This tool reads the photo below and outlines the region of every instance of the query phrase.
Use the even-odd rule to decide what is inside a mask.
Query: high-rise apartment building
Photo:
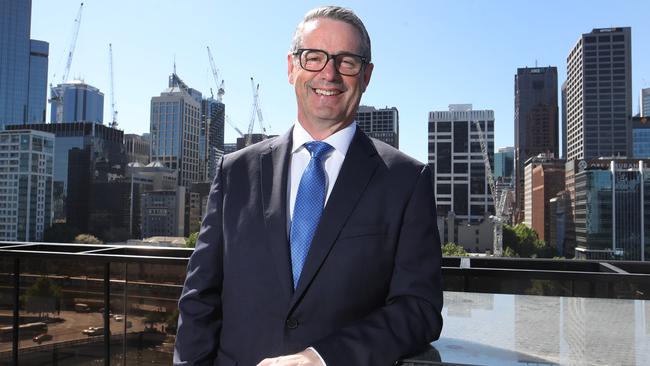
[[[365,106],[361,105],[358,109],[355,119],[359,128],[369,136],[380,140],[396,148],[399,148],[399,113],[396,107],[389,108],[377,109],[371,106]]]
[[[199,158],[199,142],[201,119],[201,96],[199,92],[190,88],[174,73],[169,78],[169,87],[158,96],[151,99],[150,131],[151,135],[151,162],[159,161],[170,169],[178,170],[179,182],[181,186],[189,187],[191,183],[200,181]]]
[[[515,189],[515,200],[517,204],[516,219],[521,217],[524,183],[524,164],[530,158],[542,154],[552,154],[557,157],[559,152],[559,121],[557,67],[518,68],[515,80],[515,173],[516,180]]]
[[[451,104],[448,111],[437,111],[429,112],[428,138],[429,144],[429,163],[433,171],[438,213],[439,217],[445,217],[452,210],[457,220],[479,221],[483,219],[485,213],[494,213],[494,206],[488,186],[478,130],[474,122],[479,122],[486,143],[490,162],[493,167],[494,159],[494,112],[490,110],[473,110],[471,104]]]
[[[640,94],[640,99],[639,103],[640,109],[640,116],[643,117],[650,117],[650,88],[642,88]]]
[[[0,132],[0,240],[11,241],[42,241],[44,230],[51,224],[52,216],[54,138],[53,134],[38,131],[18,129]]]
[[[204,166],[201,170],[205,172],[204,181],[213,181],[216,171],[216,164],[219,158],[224,155],[225,112],[225,104],[212,98],[202,100],[202,110],[201,131],[199,144],[200,156],[201,156],[200,163]]]
[[[631,28],[627,27],[594,29],[589,33],[583,34],[573,48],[567,58],[567,124],[565,133],[567,149],[567,160],[587,160],[600,157],[631,156],[631,130],[628,117],[632,115],[631,68]]]
[[[56,85],[54,94],[62,96],[62,123],[86,122],[90,122],[102,124],[104,111],[104,95],[99,89],[88,84],[80,80],[74,80],[67,83]],[[51,103],[51,123],[57,123],[57,103]]]
[[[44,113],[47,89],[47,66],[49,47],[48,42],[30,40],[31,14],[31,0],[0,0],[0,131],[4,125],[37,122],[44,122]]]

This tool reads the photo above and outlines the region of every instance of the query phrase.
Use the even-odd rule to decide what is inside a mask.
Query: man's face
[[[288,68],[289,82],[294,85],[297,99],[298,111],[298,121],[316,138],[313,134],[330,135],[352,123],[362,95],[369,83],[373,67],[372,63],[365,65],[357,76],[348,76],[342,75],[336,70],[334,60],[330,60],[320,72],[305,71],[300,65],[299,56],[288,55]],[[362,44],[359,32],[350,24],[340,21],[324,18],[319,18],[304,24],[301,48],[327,51],[330,55],[342,53],[362,54]]]

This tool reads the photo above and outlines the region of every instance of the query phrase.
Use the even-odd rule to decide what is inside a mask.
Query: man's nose
[[[334,58],[330,58],[327,62],[323,70],[321,70],[321,76],[326,80],[334,80],[340,78],[341,76],[336,67],[336,62]]]

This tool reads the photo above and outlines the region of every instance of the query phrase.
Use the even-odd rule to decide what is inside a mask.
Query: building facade
[[[187,187],[193,182],[200,182],[199,157],[199,141],[201,118],[201,96],[197,91],[188,87],[176,74],[172,74],[169,79],[169,87],[158,96],[151,99],[151,118],[150,123],[151,145],[151,162],[159,161],[167,167],[177,171],[180,185]]]
[[[429,148],[429,163],[434,173],[434,181],[438,212],[439,216],[446,217],[449,212],[453,211],[458,221],[466,220],[470,222],[483,220],[485,213],[494,213],[494,206],[488,186],[483,157],[480,144],[480,137],[475,122],[480,123],[491,166],[494,162],[494,112],[490,110],[473,110],[471,104],[451,104],[448,111],[437,111],[429,112],[428,132]]]
[[[650,117],[631,117],[632,139],[632,158],[637,159],[650,159]]]
[[[173,190],[166,190],[146,192],[142,196],[142,205],[141,209],[142,225],[142,238],[148,238],[154,236],[159,236],[182,237],[185,233],[185,202],[186,192],[185,187],[181,186]]]
[[[576,258],[591,259],[650,260],[650,171],[649,160],[613,159],[595,159],[590,161],[580,161],[578,171],[575,176],[576,201],[575,206],[575,225],[576,245],[575,254]]]
[[[42,241],[45,229],[51,224],[52,216],[54,140],[54,135],[40,131],[26,130],[0,131],[0,240],[11,241]]]
[[[514,176],[514,147],[503,147],[498,149],[494,156],[494,177],[498,182],[507,183],[513,182]]]
[[[632,115],[631,68],[631,28],[627,27],[594,29],[589,33],[583,34],[573,48],[567,58],[567,129],[564,133],[567,147],[567,160],[588,160],[600,157],[630,157],[631,130],[628,119]]]
[[[104,105],[104,95],[99,89],[88,84],[81,80],[73,80],[71,82],[60,84],[53,88],[55,94],[61,96],[62,104],[62,116],[61,123],[90,122],[101,124],[103,123]],[[51,123],[57,123],[57,103],[51,103]]]
[[[40,123],[32,124],[7,126],[7,130],[29,129],[52,133],[55,137],[54,172],[54,220],[63,220],[68,219],[68,206],[77,207],[76,212],[69,212],[79,220],[86,223],[88,211],[80,209],[87,206],[89,183],[91,177],[104,181],[115,166],[123,169],[126,163],[123,140],[123,131],[92,122],[81,123],[44,124]],[[72,150],[76,151],[76,158],[71,161],[70,154]],[[77,169],[71,168],[70,164],[74,165]],[[72,181],[72,187],[67,183]]]
[[[524,223],[537,232],[539,239],[547,241],[550,239],[550,233],[553,217],[550,202],[557,194],[565,189],[565,161],[562,159],[556,159],[549,155],[541,154],[526,161],[524,169]]]
[[[201,131],[199,147],[201,160],[203,176],[201,181],[205,181],[212,182],[216,173],[216,163],[224,154],[225,115],[225,104],[212,98],[202,100],[202,112]]]
[[[47,87],[48,64],[49,50],[49,43],[42,41],[34,40],[30,40],[29,84],[28,91],[28,107],[26,123],[45,123],[46,119]]]
[[[650,117],[650,88],[642,88],[640,94],[640,99],[639,103],[640,109],[640,116],[643,117]]]
[[[399,149],[399,114],[397,108],[393,107],[380,109],[370,106],[365,106],[361,105],[358,109],[355,119],[359,128],[369,136],[382,141],[398,149]]]
[[[128,163],[135,162],[145,165],[149,164],[150,160],[149,156],[150,152],[150,141],[143,136],[135,134],[125,134],[124,139],[125,151]]]
[[[44,107],[46,102],[47,88],[47,65],[49,46],[48,42],[30,40],[31,16],[32,0],[0,0],[0,44],[0,131],[4,125],[34,122],[44,122]]]
[[[515,124],[515,200],[517,204],[516,214],[521,220],[524,186],[524,165],[527,160],[539,154],[552,154],[557,158],[559,151],[559,121],[557,67],[518,68],[515,78],[515,108],[514,112]]]

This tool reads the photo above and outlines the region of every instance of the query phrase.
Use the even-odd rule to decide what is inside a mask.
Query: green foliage
[[[519,257],[519,256],[510,246],[506,247],[505,248],[502,255],[504,257],[513,257],[511,258]]]
[[[103,242],[96,237],[90,234],[78,234],[74,239],[74,243],[89,244],[103,244]]]
[[[169,314],[166,320],[166,324],[165,328],[167,333],[174,334],[176,333],[179,315],[179,311],[180,310],[176,309],[171,313]]]
[[[531,228],[522,223],[521,223],[513,227],[508,225],[503,225],[503,235],[504,257],[507,250],[510,257],[511,256],[518,256],[526,258],[552,258],[555,254],[554,249],[548,245],[542,240],[538,239],[537,233]]]
[[[196,244],[196,242],[198,238],[199,233],[197,232],[195,232],[191,234],[190,235],[186,240],[185,244],[187,248],[194,248]]]
[[[81,233],[76,228],[64,223],[58,222],[60,223],[53,223],[49,228],[45,229],[43,241],[53,243],[70,243],[74,242],[75,237]]]
[[[27,289],[23,299],[25,306],[26,312],[38,313],[40,318],[41,317],[48,313],[52,313],[60,309],[61,293],[61,288],[53,283],[46,277],[42,277],[37,279],[33,285]]]
[[[468,256],[468,254],[464,248],[460,245],[456,244],[452,242],[449,242],[442,246],[442,252],[443,256]]]

